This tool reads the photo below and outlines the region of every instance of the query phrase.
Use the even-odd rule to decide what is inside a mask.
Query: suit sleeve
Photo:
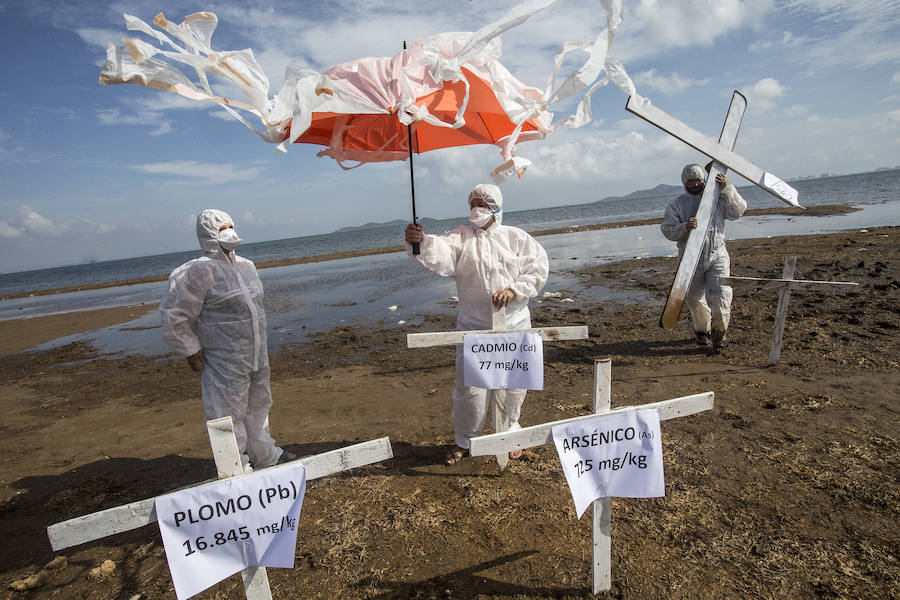
[[[520,272],[511,288],[518,296],[525,298],[531,298],[538,295],[546,283],[549,273],[549,260],[545,249],[530,235],[526,233],[518,256],[520,264]]]
[[[720,193],[720,201],[724,208],[724,215],[727,220],[735,220],[741,217],[745,211],[747,207],[746,201],[741,196],[733,185],[729,183]]]
[[[210,271],[189,263],[178,268],[170,275],[167,291],[159,307],[161,317],[163,338],[172,350],[184,356],[190,356],[201,350],[201,344],[193,329],[192,325],[201,313],[207,292],[213,283]]]
[[[682,221],[681,212],[675,201],[673,201],[666,208],[663,220],[660,226],[661,231],[666,238],[672,241],[680,241],[688,237],[690,230],[687,229],[686,220]]]
[[[420,255],[412,255],[412,245],[405,243],[408,254],[433,272],[446,277],[453,277],[456,273],[456,268],[462,248],[462,232],[460,228],[440,235],[426,234],[420,245]]]

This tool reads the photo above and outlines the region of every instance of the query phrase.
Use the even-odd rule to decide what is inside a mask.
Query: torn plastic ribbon
[[[333,157],[344,169],[368,162],[404,160],[409,156],[407,125],[413,124],[413,151],[420,152],[443,147],[487,143],[499,146],[504,162],[491,173],[498,184],[514,174],[521,176],[531,161],[514,155],[517,143],[545,137],[560,127],[577,128],[591,122],[590,95],[611,80],[631,95],[635,88],[621,64],[607,54],[622,18],[622,0],[600,0],[606,14],[606,26],[592,42],[565,42],[556,58],[554,69],[543,91],[517,80],[501,63],[501,34],[553,5],[560,0],[526,0],[476,32],[444,32],[414,42],[410,48],[392,57],[368,57],[330,67],[321,73],[304,66],[288,66],[281,89],[270,99],[268,80],[251,50],[215,51],[210,44],[219,19],[211,11],[188,15],[180,25],[169,22],[161,12],[153,21],[158,31],[135,16],[125,15],[127,29],[150,36],[159,46],[134,38],[124,39],[124,46],[109,45],[99,83],[131,83],[173,92],[188,98],[217,103],[261,137],[285,153],[293,142],[314,143],[326,146],[318,155]],[[565,56],[574,51],[587,52],[585,63],[557,85],[556,80]],[[549,106],[581,94],[576,112],[552,122]],[[214,92],[209,82],[210,74],[237,88],[245,95],[241,101]],[[243,112],[257,116],[261,126],[254,126]],[[184,74],[193,71],[196,82]]]

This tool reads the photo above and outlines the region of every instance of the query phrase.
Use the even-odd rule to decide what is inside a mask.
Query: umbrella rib
[[[483,124],[487,132],[492,144],[495,144],[497,140],[494,137],[488,125],[485,121],[480,111],[476,113]]]

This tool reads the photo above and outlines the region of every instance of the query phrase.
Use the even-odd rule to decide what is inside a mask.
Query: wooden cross
[[[611,409],[611,359],[595,360],[594,375],[593,414],[523,428],[518,430],[503,432],[472,438],[470,452],[472,456],[506,453],[516,449],[523,449],[554,442],[552,432],[554,427],[603,416],[645,409],[657,409],[661,421],[693,414],[712,409],[714,400],[714,392],[707,392],[649,404]],[[592,590],[594,594],[611,589],[611,498],[600,498],[592,504]]]
[[[441,346],[446,345],[459,345],[463,343],[465,334],[485,334],[514,332],[519,333],[539,332],[542,336],[543,342],[582,339],[588,339],[587,326],[571,326],[531,328],[518,330],[505,330],[506,307],[492,311],[492,328],[488,330],[479,330],[423,333],[415,333],[407,335],[408,348]],[[492,408],[493,420],[495,431],[506,431],[511,424],[502,408],[505,400],[506,390],[488,390],[487,401]],[[507,453],[497,453],[496,458],[501,472],[506,468],[509,458]]]
[[[672,329],[676,325],[703,249],[708,229],[717,204],[720,190],[714,179],[717,175],[731,169],[788,204],[799,208],[797,191],[776,176],[756,166],[733,151],[747,102],[743,95],[735,90],[718,142],[692,128],[646,101],[630,96],[626,105],[626,110],[640,117],[713,159],[713,163],[696,213],[697,227],[690,232],[677,268],[675,277],[659,322],[664,329]]]
[[[157,521],[154,497],[61,522],[48,527],[47,531],[52,549],[56,551],[141,527]],[[305,465],[307,481],[388,459],[393,456],[389,438],[383,437],[378,439],[291,461]],[[233,477],[244,473],[240,453],[234,433],[232,420],[230,416],[206,422],[219,479]],[[272,600],[266,569],[262,567],[251,567],[241,571],[246,597],[250,600]]]
[[[852,282],[841,282],[802,280],[793,279],[796,262],[796,256],[785,257],[782,279],[773,279],[742,277],[720,277],[719,281],[724,284],[734,286],[754,284],[762,284],[762,289],[778,289],[778,299],[768,365],[777,364],[780,358],[787,313],[791,290],[841,291],[848,292],[855,292],[860,284]]]

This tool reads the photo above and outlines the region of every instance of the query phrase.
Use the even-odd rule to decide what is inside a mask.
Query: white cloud
[[[253,180],[259,176],[263,168],[259,167],[246,167],[235,164],[224,164],[202,163],[195,161],[173,161],[129,166],[130,169],[151,175],[170,176],[203,180],[204,183],[214,185]]]
[[[719,38],[739,29],[759,26],[774,7],[774,0],[699,0],[692,2],[673,2],[662,0],[642,0],[633,8],[626,4],[624,17],[627,27],[623,26],[612,53],[626,62],[655,55],[667,49],[711,46]]]
[[[744,93],[748,101],[748,108],[757,113],[761,113],[771,110],[775,105],[775,100],[783,95],[787,89],[783,86],[775,79],[770,77],[766,77],[753,84],[748,85],[743,87]]]
[[[95,233],[102,234],[111,233],[119,230],[118,226],[114,224],[107,223],[90,220],[84,220],[83,223],[91,230]]]
[[[886,113],[887,120],[892,126],[896,126],[900,125],[900,109],[890,111]]]
[[[765,39],[761,39],[753,43],[749,46],[749,50],[753,52],[757,52],[765,50],[780,49],[789,49],[799,47],[814,41],[810,37],[803,35],[797,35],[789,31],[784,31],[779,40]]]
[[[121,45],[121,39],[128,36],[128,32],[121,30],[97,28],[79,28],[74,31],[88,45],[106,49],[108,43],[113,43],[117,45]]]
[[[129,114],[124,114],[117,108],[107,109],[97,111],[98,120],[103,125],[139,125],[155,127],[149,134],[155,136],[163,135],[170,132],[172,128],[169,122],[165,120],[160,112],[147,110],[139,111]]]
[[[3,220],[0,220],[0,238],[4,238],[9,239],[18,237],[22,235],[23,231],[16,227]]]
[[[885,0],[789,0],[779,8],[787,16],[795,16],[810,24],[810,30],[788,58],[808,65],[814,69],[827,69],[835,67],[867,67],[885,63],[895,63],[900,55],[900,37],[896,34],[900,26],[900,12],[895,1]]]
[[[785,116],[792,117],[798,117],[802,116],[806,114],[810,111],[811,107],[808,105],[804,105],[796,104],[791,106],[784,111]]]
[[[633,80],[637,86],[645,86],[667,95],[683,92],[689,88],[706,85],[710,79],[694,80],[676,73],[672,73],[668,75],[658,74],[654,68],[649,70],[641,72],[634,75]]]
[[[896,85],[900,84],[900,72],[897,72],[892,76],[891,80],[891,84]]]
[[[56,236],[69,228],[58,225],[48,218],[42,215],[27,205],[19,205],[10,220],[0,220],[0,238],[17,238],[25,235],[42,236]]]

